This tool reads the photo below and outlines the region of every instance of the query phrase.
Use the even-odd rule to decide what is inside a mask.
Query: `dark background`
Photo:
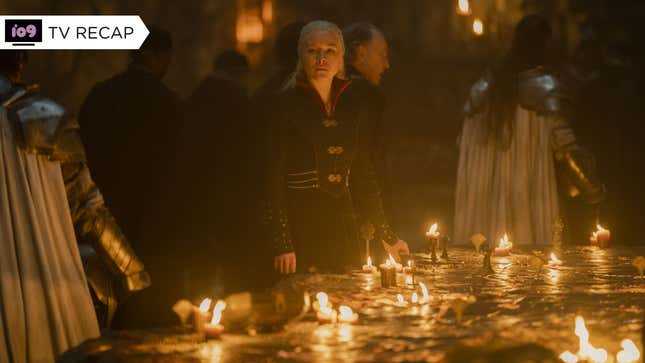
[[[0,0],[0,12],[4,14],[62,15],[83,14],[108,15],[140,15],[146,24],[158,24],[172,31],[175,49],[173,62],[164,82],[183,97],[187,97],[202,79],[211,72],[213,58],[221,51],[235,48],[248,56],[252,70],[250,85],[251,91],[268,77],[274,66],[272,50],[275,35],[282,26],[294,20],[328,19],[342,27],[357,20],[369,20],[383,29],[390,40],[392,66],[383,79],[389,106],[386,116],[388,162],[393,190],[394,224],[403,238],[418,246],[422,241],[424,232],[432,221],[439,221],[442,230],[451,231],[457,150],[455,146],[462,120],[461,109],[470,85],[482,71],[505,51],[515,24],[523,15],[538,12],[549,18],[555,33],[551,59],[560,69],[570,70],[573,63],[582,75],[573,88],[584,102],[575,123],[581,138],[599,154],[599,165],[611,188],[625,190],[620,174],[627,168],[636,170],[629,187],[629,191],[604,207],[610,228],[621,218],[614,208],[639,219],[642,211],[640,202],[624,208],[623,199],[641,198],[639,178],[645,168],[636,162],[640,158],[641,120],[638,94],[643,48],[641,23],[645,18],[645,2],[636,0],[470,0],[471,15],[458,15],[456,0],[187,0],[183,1],[125,0]],[[127,51],[32,51],[26,73],[27,81],[37,80],[43,90],[75,113],[92,85],[124,69],[127,61]],[[486,30],[483,36],[473,35],[472,22],[475,17],[482,19]],[[632,149],[618,152],[617,146],[625,143],[625,133],[631,136]]]

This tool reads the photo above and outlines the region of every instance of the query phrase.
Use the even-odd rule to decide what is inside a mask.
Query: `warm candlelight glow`
[[[564,351],[559,357],[560,359],[566,363],[577,363],[578,361],[578,357],[574,354],[568,351]]]
[[[475,35],[480,36],[484,34],[484,25],[482,21],[478,18],[476,18],[473,22],[472,28]]]
[[[495,255],[501,256],[505,256],[509,255],[512,249],[513,244],[509,240],[507,234],[504,234],[503,238],[501,238],[499,244],[495,249]]]
[[[324,292],[319,292],[315,295],[317,300],[314,304],[314,310],[319,311],[323,309],[324,308],[331,308],[331,304],[330,306],[329,301],[328,295]]]
[[[636,363],[640,357],[640,353],[634,342],[629,339],[624,339],[621,343],[622,350],[616,354],[616,359],[618,363]]]
[[[412,276],[411,275],[407,275],[409,276],[406,276],[406,280],[405,281],[407,285],[414,285],[414,280]]]
[[[386,265],[392,267],[390,266],[394,266],[397,271],[397,272],[401,272],[403,268],[402,264],[397,263],[396,261],[390,253],[389,256],[389,257],[387,261],[386,260]]]
[[[339,311],[338,320],[340,322],[347,323],[351,323],[356,322],[358,318],[358,314],[354,313],[352,309],[349,307],[343,305],[339,307]]]
[[[376,267],[372,265],[372,261],[370,256],[368,256],[367,260],[367,264],[362,267],[363,272],[376,272]]]
[[[438,231],[438,224],[436,223],[434,223],[429,229],[426,233],[426,235],[427,237],[438,238],[440,234]]]
[[[562,265],[562,261],[558,259],[558,257],[554,254],[556,253],[551,252],[550,256],[550,260],[548,264],[552,266],[557,266]]]
[[[419,298],[417,293],[415,292],[414,292],[411,297],[411,301],[413,304],[417,304],[419,302]]]
[[[236,35],[238,43],[258,43],[262,41],[264,37],[264,33],[263,24],[259,14],[260,12],[258,8],[244,9],[238,16],[236,23]]]
[[[419,282],[419,286],[422,292],[422,296],[421,303],[426,303],[430,300],[429,295],[427,288],[423,282]]]
[[[323,306],[325,307],[321,307],[317,314],[318,321],[321,323],[334,323],[337,321],[338,317],[338,312],[330,307],[328,306]]]
[[[584,319],[580,316],[576,316],[575,321],[575,333],[579,338],[579,348],[578,357],[584,360],[590,360],[593,362],[602,363],[606,362],[608,357],[607,353],[604,349],[600,348],[595,348],[589,341],[589,333],[585,325]]]
[[[225,309],[227,304],[223,301],[221,300],[216,303],[216,304],[213,311],[213,316],[211,320],[210,324],[215,325],[219,324],[222,318],[222,313]]]
[[[597,224],[597,230],[593,232],[591,238],[590,236],[590,240],[591,244],[596,244],[600,246],[601,247],[605,247],[609,242],[611,234],[610,235],[610,230],[604,228],[599,224]]]
[[[400,305],[405,305],[407,304],[403,296],[404,295],[398,294],[397,295],[397,304]]]
[[[510,242],[509,242],[507,234],[504,234],[504,235],[502,239],[500,239],[500,244],[499,242],[498,248],[508,248],[512,247],[512,243]]]
[[[273,1],[271,0],[264,0],[262,4],[262,18],[265,23],[271,23],[273,20]]]
[[[458,0],[457,9],[458,14],[463,15],[470,15],[471,11],[470,7],[469,0]]]
[[[207,313],[210,308],[212,301],[210,298],[206,298],[202,300],[199,307],[199,311],[203,313]]]

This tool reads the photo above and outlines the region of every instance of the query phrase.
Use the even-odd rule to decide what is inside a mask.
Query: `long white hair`
[[[314,33],[323,32],[329,32],[336,36],[340,47],[341,59],[344,59],[345,46],[344,44],[342,31],[336,24],[322,20],[316,20],[308,23],[302,28],[299,36],[297,52],[298,54],[298,60],[294,71],[284,84],[283,89],[286,89],[294,87],[298,76],[304,75],[304,70],[302,64],[301,58],[309,39]],[[345,67],[343,62],[341,68],[335,76],[339,78],[345,78]]]

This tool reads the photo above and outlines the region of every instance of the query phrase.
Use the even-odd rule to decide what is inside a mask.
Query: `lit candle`
[[[428,247],[431,253],[431,258],[432,262],[436,262],[438,260],[436,254],[436,249],[440,236],[437,223],[434,223],[425,234],[428,240]]]
[[[226,307],[226,303],[220,300],[216,304],[213,310],[213,314],[212,318],[210,322],[204,325],[203,331],[207,339],[217,338],[222,334],[224,330],[224,326],[220,324],[222,317],[222,313]]]
[[[367,264],[362,266],[362,271],[366,273],[373,273],[377,271],[376,267],[372,265],[372,262],[371,257],[368,256],[367,260]]]
[[[552,252],[550,255],[550,259],[548,263],[549,266],[559,266],[563,264],[564,263],[560,260],[558,258],[555,254],[555,253]]]
[[[208,298],[204,298],[201,303],[199,307],[193,307],[193,326],[195,331],[199,333],[203,332],[204,325],[205,325],[209,318],[209,314],[208,309],[209,311],[212,301],[212,300]]]
[[[381,279],[381,286],[387,288],[387,287],[396,286],[396,268],[393,264],[391,258],[386,260],[385,264],[381,264],[379,267]]]
[[[403,295],[399,294],[397,294],[397,300],[396,305],[402,307],[407,306],[407,303],[404,298]]]
[[[609,243],[610,239],[610,230],[604,228],[600,225],[598,223],[597,227],[597,231],[593,232],[591,238],[590,236],[590,241],[592,245],[597,245],[602,248],[606,247]]]
[[[477,18],[473,21],[472,30],[473,28],[473,33],[477,36],[482,36],[484,33],[484,25],[481,19]]]
[[[415,292],[414,292],[411,297],[411,303],[416,304],[420,303],[419,302],[419,298],[417,293]]]
[[[347,306],[341,305],[339,309],[338,321],[342,323],[347,323],[351,324],[355,323],[358,319],[358,314],[353,312],[351,308]]]
[[[406,284],[409,285],[414,285],[415,283],[415,268],[414,264],[412,260],[408,260],[408,266],[404,267],[403,270],[407,275],[406,276]]]
[[[504,237],[500,239],[500,243],[499,243],[498,247],[495,248],[494,253],[497,256],[506,256],[510,255],[512,248],[512,242],[509,241],[508,238],[507,234],[504,234]]]
[[[329,300],[328,295],[324,292],[317,292],[316,297],[317,301],[314,302],[312,306],[315,311],[319,311],[322,308],[327,307],[331,308],[331,304],[329,304]]]
[[[420,302],[423,303],[427,303],[430,301],[430,297],[427,288],[423,282],[419,282],[419,286],[422,292],[422,298]]]
[[[640,353],[637,347],[634,342],[629,339],[624,339],[621,343],[622,350],[616,354],[616,359],[618,363],[637,363],[640,357]]]
[[[469,0],[458,0],[457,7],[457,13],[460,15],[470,15],[471,11],[470,7]]]
[[[331,308],[331,306],[326,306],[320,308],[317,313],[317,318],[320,324],[327,324],[336,323],[338,316],[338,315],[337,311]]]

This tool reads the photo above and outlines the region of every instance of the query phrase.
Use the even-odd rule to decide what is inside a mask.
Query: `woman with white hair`
[[[334,24],[324,21],[312,21],[302,28],[298,44],[298,63],[293,76],[285,86],[273,115],[274,119],[269,131],[269,206],[275,255],[274,268],[284,274],[299,271],[331,271],[350,266],[358,266],[365,253],[357,232],[357,213],[363,223],[371,223],[375,228],[374,240],[379,247],[372,246],[370,253],[373,258],[386,250],[394,255],[409,253],[406,243],[397,238],[385,219],[373,169],[366,154],[364,128],[370,117],[369,108],[364,105],[361,87],[343,78],[344,43],[341,30]],[[349,193],[350,177],[354,189]]]

